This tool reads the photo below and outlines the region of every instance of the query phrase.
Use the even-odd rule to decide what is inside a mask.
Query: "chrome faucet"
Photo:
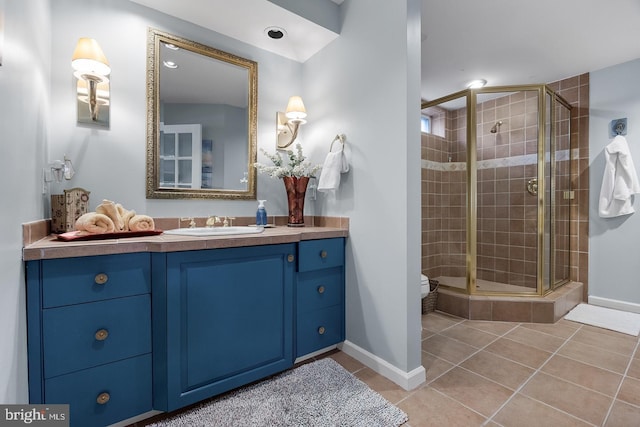
[[[216,223],[220,223],[221,221],[220,217],[216,216],[209,216],[207,220],[206,221],[206,227],[212,228],[216,226],[215,225]]]
[[[191,228],[196,228],[196,223],[193,217],[183,217],[179,219],[181,220],[179,221],[190,221],[188,227]]]
[[[228,227],[232,225],[232,220],[237,219],[234,217],[230,217],[226,216],[222,217],[214,216],[209,216],[207,220],[206,221],[206,226],[210,228],[214,228],[216,224],[221,223],[222,223],[222,227]]]

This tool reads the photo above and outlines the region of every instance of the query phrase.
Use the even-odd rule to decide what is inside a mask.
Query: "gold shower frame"
[[[467,142],[466,179],[466,289],[462,290],[454,287],[446,287],[451,290],[471,295],[486,296],[514,296],[519,297],[544,296],[571,281],[570,277],[555,281],[555,234],[556,220],[555,209],[551,210],[549,238],[549,268],[550,276],[548,289],[545,289],[544,267],[545,263],[545,241],[544,224],[547,205],[545,198],[547,184],[551,186],[550,197],[551,206],[555,206],[555,184],[556,156],[556,125],[555,118],[557,103],[561,104],[571,112],[572,106],[546,84],[531,84],[529,85],[517,85],[497,86],[463,90],[432,101],[421,102],[421,110],[462,98],[466,99],[467,116],[466,121]],[[538,96],[537,177],[538,181],[537,202],[537,272],[535,292],[522,292],[514,293],[481,291],[477,290],[477,194],[477,94],[521,91],[536,91]],[[550,119],[549,135],[550,141],[550,183],[545,181],[545,131],[547,117]],[[569,127],[570,142],[569,153],[569,162],[573,172],[574,162],[572,150],[573,138]],[[548,117],[546,109],[546,95],[550,96],[551,101]],[[567,251],[571,254],[571,242],[569,238]],[[569,271],[571,271],[571,255],[569,259]]]

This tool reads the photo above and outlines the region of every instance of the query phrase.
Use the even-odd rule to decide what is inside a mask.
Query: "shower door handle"
[[[532,195],[536,196],[538,193],[538,182],[537,178],[533,178],[528,180],[527,185],[527,191]]]

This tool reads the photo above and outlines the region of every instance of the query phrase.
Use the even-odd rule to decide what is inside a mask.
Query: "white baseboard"
[[[589,296],[588,299],[588,303],[594,305],[623,311],[636,313],[640,313],[640,304],[634,303],[611,299],[601,297]]]
[[[298,363],[315,357],[337,348],[337,345],[333,345],[329,346],[311,353],[305,355],[297,358],[294,361],[294,365]]]
[[[345,353],[354,358],[379,374],[389,379],[406,390],[413,390],[426,381],[426,371],[422,365],[408,373],[404,371],[375,355],[349,341],[345,341],[337,347]]]

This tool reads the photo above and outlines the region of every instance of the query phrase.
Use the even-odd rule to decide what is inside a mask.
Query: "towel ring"
[[[345,139],[346,141],[346,136],[343,134],[338,134],[333,140],[330,146],[330,148],[329,152],[332,152],[332,149],[335,142],[338,141],[342,144],[342,148],[344,149]]]

